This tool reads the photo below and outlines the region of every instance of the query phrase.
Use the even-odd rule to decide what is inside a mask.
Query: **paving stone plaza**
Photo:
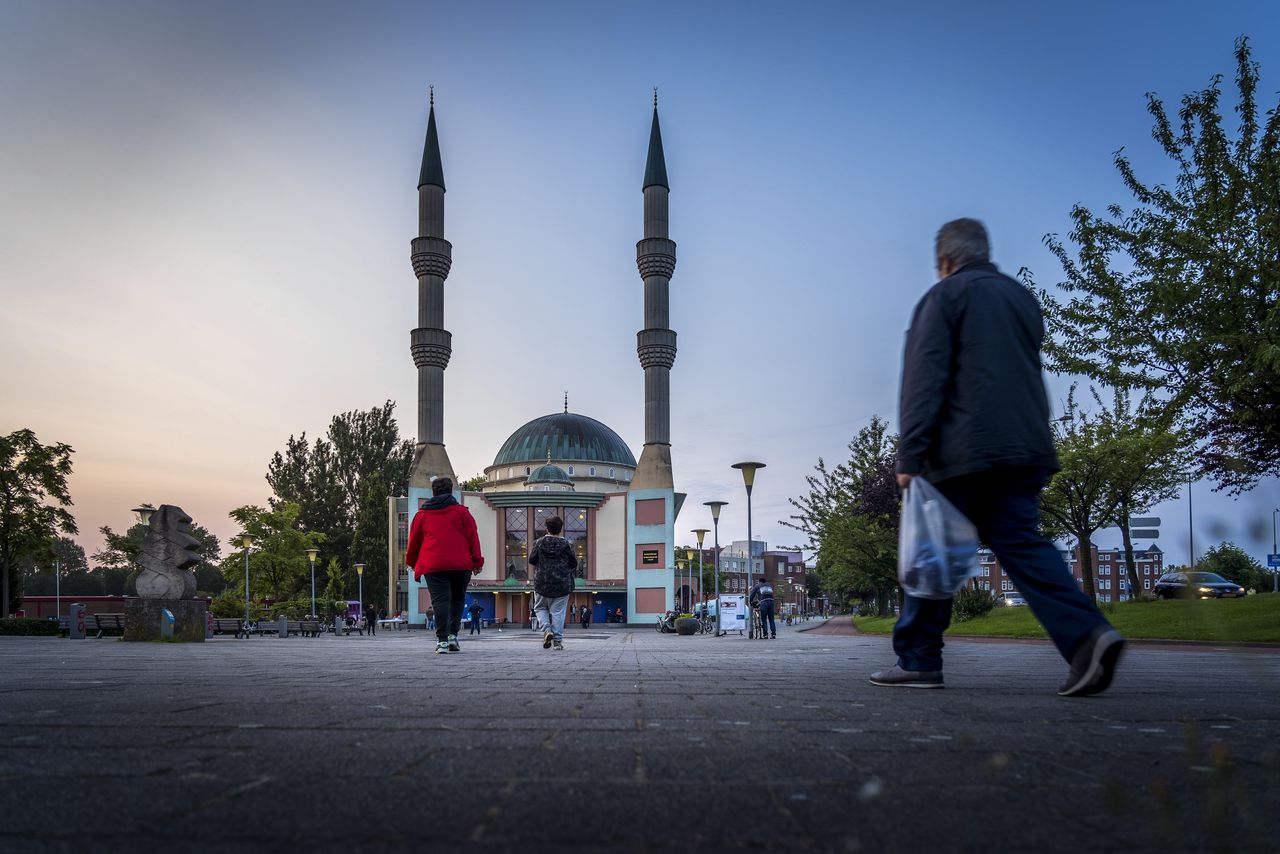
[[[951,642],[944,691],[875,688],[865,674],[893,660],[888,640],[810,624],[807,632],[781,626],[777,641],[661,635],[649,628],[570,629],[564,652],[545,651],[529,630],[463,636],[463,652],[440,657],[424,632],[384,632],[373,638],[216,638],[200,645],[40,638],[0,638],[0,851],[207,850],[635,850],[746,849],[851,851],[986,850],[1263,851],[1280,839],[1280,654],[1271,649],[1134,646],[1112,692],[1072,701],[1053,695],[1065,669],[1050,646],[1037,642]]]

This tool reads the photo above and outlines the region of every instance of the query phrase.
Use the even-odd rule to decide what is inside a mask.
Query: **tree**
[[[1194,570],[1215,573],[1250,590],[1264,592],[1272,590],[1272,578],[1259,562],[1231,542],[1224,542],[1208,550],[1197,562]]]
[[[51,596],[60,591],[64,595],[94,595],[100,592],[100,585],[90,576],[87,559],[83,548],[68,536],[58,536],[53,543],[51,559],[37,561],[30,557],[22,561],[23,587],[24,595]],[[60,577],[60,582],[55,576],[55,571]]]
[[[1147,95],[1147,108],[1154,120],[1152,135],[1178,172],[1172,187],[1142,182],[1123,148],[1114,155],[1115,166],[1136,203],[1128,212],[1113,203],[1102,217],[1079,205],[1072,209],[1074,258],[1065,242],[1051,234],[1044,239],[1064,268],[1067,302],[1042,294],[1050,336],[1045,348],[1048,365],[1055,371],[1084,375],[1113,387],[1153,390],[1169,420],[1180,420],[1199,447],[1200,472],[1236,493],[1249,489],[1261,478],[1280,473],[1280,312],[1280,109],[1260,110],[1256,97],[1260,75],[1246,37],[1235,42],[1238,127],[1234,136],[1224,127],[1220,107],[1220,74],[1206,88],[1183,97],[1176,125],[1157,95]]]
[[[801,548],[817,553],[815,573],[823,590],[836,596],[874,595],[881,615],[890,612],[890,594],[897,590],[897,544],[900,502],[896,478],[896,436],[888,435],[887,424],[877,416],[848,445],[852,457],[831,470],[820,457],[813,474],[806,477],[810,494],[788,501],[798,512],[780,523],[802,532],[809,542]]]
[[[1110,448],[1111,458],[1108,463],[1110,486],[1116,500],[1116,524],[1122,532],[1126,572],[1135,599],[1143,588],[1137,574],[1130,531],[1130,521],[1133,515],[1148,512],[1153,506],[1177,496],[1189,467],[1189,460],[1182,434],[1153,413],[1159,410],[1148,395],[1141,400],[1136,411],[1132,408],[1128,391],[1116,390],[1112,409],[1100,412],[1099,439]]]
[[[1050,480],[1040,497],[1042,525],[1045,534],[1054,539],[1066,534],[1076,538],[1079,547],[1086,594],[1096,600],[1092,558],[1092,537],[1097,530],[1112,523],[1117,513],[1118,499],[1112,488],[1109,468],[1110,451],[1105,443],[1099,419],[1082,412],[1074,401],[1074,387],[1068,398],[1065,429],[1059,433],[1056,443],[1060,469]]]
[[[250,598],[266,596],[276,601],[287,600],[305,591],[309,597],[309,562],[305,551],[311,548],[319,548],[323,541],[323,534],[300,531],[297,526],[300,509],[296,504],[285,502],[270,510],[254,505],[239,507],[228,515],[241,526],[241,533],[232,538],[233,547],[238,546],[244,533],[253,538],[250,556]],[[244,584],[244,552],[227,555],[220,568],[229,588]]]
[[[385,588],[377,583],[378,569],[386,566],[388,551],[388,505],[383,483],[375,476],[367,476],[364,482],[365,491],[355,522],[351,554],[351,565],[363,563],[370,578],[365,588],[366,601],[385,606]]]
[[[385,532],[387,525],[387,496],[407,494],[414,442],[400,438],[392,401],[386,401],[381,407],[338,414],[331,419],[326,438],[318,438],[309,445],[305,433],[296,438],[290,435],[284,451],[272,455],[266,478],[274,494],[268,501],[273,510],[282,503],[293,503],[299,507],[298,526],[303,531],[321,533],[325,538],[320,560],[336,557],[343,566],[369,561],[354,557],[353,548],[359,519],[366,519],[366,545],[374,528]],[[385,545],[378,562],[386,557]]]
[[[460,491],[467,492],[479,492],[488,481],[483,474],[477,474],[460,482],[457,487]]]
[[[21,429],[0,438],[0,618],[9,615],[12,607],[22,602],[21,575],[17,570],[22,559],[46,560],[52,557],[54,544],[59,533],[70,535],[78,532],[74,518],[66,508],[72,505],[67,486],[67,478],[72,470],[71,456],[74,452],[70,446],[62,443],[42,445],[32,430]]]

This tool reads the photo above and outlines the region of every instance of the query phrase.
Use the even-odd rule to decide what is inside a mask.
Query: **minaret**
[[[657,95],[655,89],[653,118],[643,185],[644,205],[644,238],[637,243],[637,265],[644,284],[644,327],[637,335],[637,352],[645,374],[645,443],[630,489],[674,488],[670,448],[670,371],[676,356],[676,333],[669,328],[669,282],[675,267],[675,243],[668,238],[668,184],[657,107]]]
[[[418,321],[411,333],[411,352],[418,371],[418,398],[417,443],[409,481],[410,490],[423,489],[430,496],[430,482],[433,477],[455,477],[443,441],[443,396],[444,374],[451,355],[451,335],[444,327],[444,282],[451,268],[451,245],[444,237],[444,202],[445,186],[434,112],[434,94],[431,90],[429,116],[418,188],[419,200],[419,220],[418,235],[411,243],[411,261],[418,280]]]

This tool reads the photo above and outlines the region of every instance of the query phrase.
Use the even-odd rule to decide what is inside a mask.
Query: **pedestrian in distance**
[[[1031,291],[990,263],[987,230],[977,219],[960,219],[945,223],[936,235],[935,256],[939,278],[916,305],[906,339],[900,393],[897,477],[900,488],[909,489],[913,479],[923,477],[976,526],[980,541],[990,548],[1070,666],[1068,677],[1056,693],[1065,697],[1101,693],[1111,684],[1125,641],[1075,583],[1055,546],[1039,533],[1039,494],[1058,465],[1049,423],[1049,407],[1039,357],[1045,330],[1039,304]],[[950,623],[953,601],[907,597],[892,635],[897,664],[870,676],[875,685],[927,688],[943,688],[942,655],[943,633]]]
[[[561,535],[563,520],[557,516],[552,516],[545,521],[546,534],[535,542],[529,553],[528,562],[535,567],[534,580],[534,608],[543,631],[543,647],[563,650],[563,634],[569,595],[573,591],[577,559],[573,549]]]
[[[366,606],[364,614],[369,633],[372,636],[376,635],[376,630],[378,615],[375,607],[371,603]]]
[[[774,611],[775,602],[772,584],[766,578],[762,578],[750,589],[749,602],[752,607],[758,610],[760,621],[760,638],[767,638],[776,639],[776,625]]]
[[[586,605],[582,605],[579,612],[580,625],[582,629],[586,630],[589,626],[591,613],[589,607]]]
[[[413,568],[415,577],[427,585],[435,618],[436,652],[440,654],[461,651],[457,635],[461,625],[466,590],[472,575],[479,572],[484,564],[475,521],[469,510],[452,497],[453,481],[446,477],[438,477],[431,482],[433,495],[416,514],[411,525],[405,562]]]
[[[468,610],[470,617],[470,634],[481,634],[481,619],[483,612],[483,607],[474,599]]]

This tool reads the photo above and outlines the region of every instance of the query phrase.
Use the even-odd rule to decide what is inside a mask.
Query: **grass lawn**
[[[1103,612],[1121,633],[1130,638],[1213,641],[1258,642],[1280,642],[1280,594],[1265,593],[1234,600],[1127,602],[1103,606]],[[990,615],[951,625],[946,635],[959,636],[971,635],[1028,638],[1048,637],[1027,607],[1002,608],[997,606]],[[868,633],[889,633],[897,618],[864,618],[854,618],[857,630]]]

